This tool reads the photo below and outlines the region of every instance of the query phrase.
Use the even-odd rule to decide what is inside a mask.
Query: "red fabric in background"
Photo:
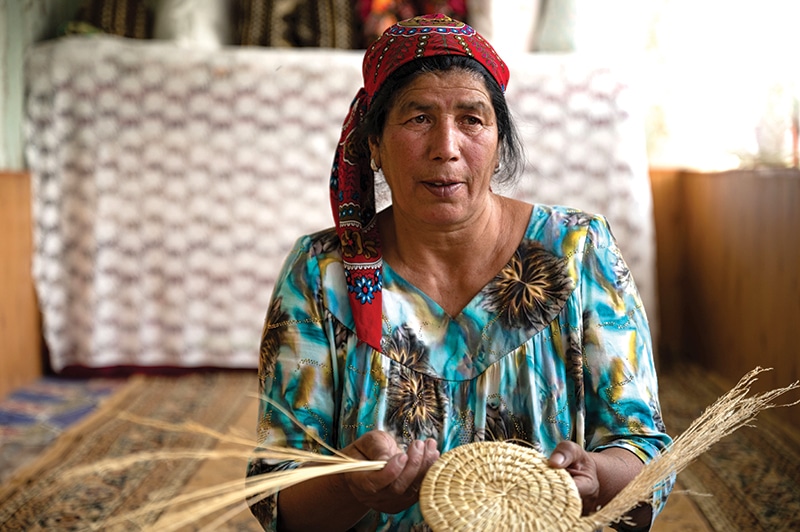
[[[362,25],[363,39],[363,47],[367,47],[384,33],[386,29],[399,21],[419,15],[433,13],[441,13],[468,23],[466,0],[357,0],[356,10],[358,18]]]

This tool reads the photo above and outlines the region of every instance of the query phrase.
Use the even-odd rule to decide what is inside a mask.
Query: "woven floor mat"
[[[220,372],[177,377],[134,377],[92,414],[67,430],[32,463],[18,470],[0,489],[0,530],[84,530],[116,516],[123,515],[153,499],[167,499],[197,489],[244,477],[244,462],[181,461],[141,464],[112,475],[86,477],[85,482],[61,483],[67,470],[105,458],[126,456],[139,451],[172,448],[207,450],[220,448],[216,440],[208,436],[178,433],[141,425],[120,419],[121,411],[168,422],[193,421],[218,431],[237,430],[249,438],[255,433],[256,401],[253,397],[257,380],[251,372]],[[679,475],[677,489],[690,490],[690,494],[674,492],[652,532],[790,531],[800,529],[800,443],[766,412],[760,415],[755,428],[744,427],[717,444]],[[726,389],[705,373],[691,367],[661,373],[660,392],[665,421],[671,434],[677,435]],[[216,515],[201,523],[215,530],[257,531],[261,529],[242,504],[239,513],[224,522],[215,523]],[[100,527],[104,530],[134,530],[157,523],[165,516],[155,513],[116,527]]]
[[[678,476],[678,487],[689,491],[695,495],[684,495],[702,514],[709,527],[699,529],[717,532],[747,531],[752,532],[768,531],[772,532],[800,530],[800,440],[795,432],[781,423],[771,410],[759,414],[753,426],[741,428],[714,445]],[[660,396],[665,423],[671,436],[679,434],[715,400],[728,390],[725,383],[694,366],[686,365],[661,372],[659,379]],[[667,506],[666,513],[676,498],[673,494]],[[798,399],[795,393],[782,402]]]
[[[128,513],[154,499],[169,500],[183,491],[204,464],[196,460],[154,461],[137,464],[119,472],[81,477],[79,481],[66,481],[65,476],[72,468],[92,464],[102,458],[124,457],[142,451],[181,449],[207,450],[218,446],[216,439],[206,435],[165,430],[120,419],[123,412],[149,419],[178,424],[190,420],[217,431],[225,431],[241,419],[244,410],[248,410],[253,433],[255,429],[254,393],[257,380],[251,372],[202,373],[180,377],[133,377],[123,389],[104,403],[94,414],[68,430],[32,464],[17,471],[0,489],[0,530],[36,530],[61,531],[86,530],[94,526],[104,530],[136,530],[152,524],[160,517],[158,512],[138,517],[136,521],[112,526],[103,526],[104,520]],[[227,478],[210,480],[214,482],[244,477],[244,464],[238,464],[235,471],[226,468]]]

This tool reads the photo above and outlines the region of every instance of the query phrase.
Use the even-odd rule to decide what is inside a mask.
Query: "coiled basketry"
[[[582,503],[575,484],[565,469],[554,469],[547,465],[546,457],[532,448],[506,442],[477,442],[458,447],[444,454],[428,471],[420,489],[420,508],[427,524],[436,532],[488,530],[529,531],[567,531],[576,529],[580,520]]]

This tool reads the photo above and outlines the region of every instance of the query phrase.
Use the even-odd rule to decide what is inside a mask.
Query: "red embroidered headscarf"
[[[484,66],[505,92],[509,77],[508,68],[489,43],[470,26],[442,14],[434,14],[415,17],[393,25],[367,50],[363,63],[364,87],[359,90],[345,120],[334,160],[330,184],[331,203],[335,224],[340,239],[349,298],[358,338],[375,349],[381,352],[382,320],[382,258],[377,225],[374,189],[374,174],[370,167],[369,156],[353,145],[353,134],[363,119],[375,94],[392,72],[402,65],[419,58],[440,55],[458,55],[471,57]]]

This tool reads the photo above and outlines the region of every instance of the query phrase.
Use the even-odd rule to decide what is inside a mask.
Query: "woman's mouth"
[[[462,182],[425,182],[424,185],[429,192],[438,197],[443,198],[449,197],[457,193],[462,186]]]

